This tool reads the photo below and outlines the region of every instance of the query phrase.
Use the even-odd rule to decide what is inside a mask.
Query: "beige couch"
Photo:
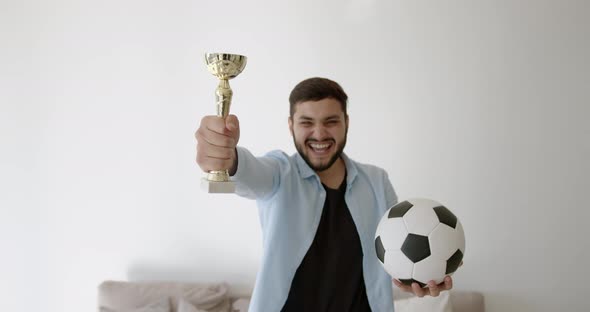
[[[233,295],[229,286],[223,283],[217,284],[206,284],[171,282],[135,282],[105,281],[98,288],[98,303],[99,311],[114,311],[135,309],[163,299],[169,298],[173,312],[177,311],[179,301],[182,297],[199,309],[209,312],[244,312],[249,298]],[[484,312],[484,302],[483,295],[477,292],[452,290],[449,294],[453,312]],[[398,298],[408,297],[408,294],[400,294],[395,291],[393,297]]]

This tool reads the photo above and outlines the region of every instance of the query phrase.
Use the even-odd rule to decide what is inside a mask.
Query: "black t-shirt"
[[[329,312],[346,312],[351,311],[358,312],[371,311],[368,301],[363,276],[362,262],[363,258],[359,235],[344,199],[346,188],[346,177],[338,190],[328,188],[324,185],[326,192],[326,200],[324,205],[320,222],[313,242],[295,274],[286,303],[283,307],[282,312]]]

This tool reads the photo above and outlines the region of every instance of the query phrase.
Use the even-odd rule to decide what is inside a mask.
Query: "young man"
[[[374,236],[379,221],[387,209],[397,203],[397,197],[385,171],[375,166],[357,163],[342,153],[346,143],[349,120],[347,113],[347,95],[336,82],[323,78],[310,78],[299,83],[290,94],[290,115],[288,123],[298,153],[290,156],[280,151],[273,151],[262,157],[254,157],[247,149],[237,146],[239,135],[239,120],[231,114],[224,120],[216,116],[204,116],[197,132],[197,163],[205,171],[227,168],[236,182],[236,193],[241,196],[257,200],[263,235],[263,260],[251,300],[250,311],[256,312],[263,311],[393,311],[392,280],[383,269],[375,253]],[[428,295],[437,296],[441,290],[452,288],[452,280],[448,277],[438,286],[431,280],[428,288],[422,289],[417,284],[406,286],[394,280],[396,286],[420,296]]]

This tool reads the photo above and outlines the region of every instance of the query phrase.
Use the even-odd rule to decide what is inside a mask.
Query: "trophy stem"
[[[216,102],[217,116],[225,119],[229,114],[232,97],[233,93],[229,84],[229,80],[239,75],[245,67],[247,58],[243,55],[222,53],[205,53],[205,60],[208,70],[220,80],[215,92]],[[206,177],[201,179],[201,187],[209,193],[235,193],[235,183],[229,179],[228,170],[221,169],[219,170],[213,170],[208,172]]]
[[[202,183],[202,187],[211,193],[233,193],[235,189],[234,183],[230,181],[228,170],[211,170],[213,171],[208,171],[206,179]],[[230,87],[228,79],[220,78],[218,87],[216,89],[215,94],[216,96],[217,116],[221,117],[225,119],[229,113],[233,92]]]
[[[226,118],[229,113],[233,92],[230,87],[228,79],[220,79],[219,84],[215,92],[216,96],[217,110],[217,114],[219,117]]]

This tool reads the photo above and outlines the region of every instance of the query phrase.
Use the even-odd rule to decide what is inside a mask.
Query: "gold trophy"
[[[229,79],[234,78],[240,74],[246,66],[247,58],[242,55],[222,53],[205,53],[205,61],[210,72],[219,79],[219,84],[215,91],[216,99],[217,116],[221,117],[224,119],[228,116],[233,92],[229,85]],[[227,169],[208,171],[206,178],[202,178],[201,187],[209,193],[235,193],[235,183],[230,181],[229,174]]]

